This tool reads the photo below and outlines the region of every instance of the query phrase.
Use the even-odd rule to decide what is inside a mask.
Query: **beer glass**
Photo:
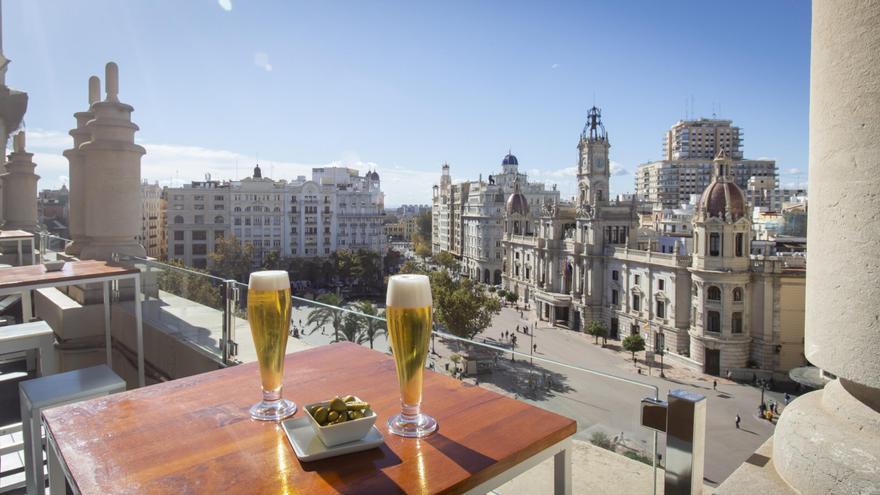
[[[399,381],[402,411],[388,420],[388,428],[391,433],[401,436],[418,438],[427,436],[436,431],[438,425],[435,419],[422,413],[420,409],[422,398],[423,376],[432,328],[432,296],[428,276],[409,274],[389,277],[386,301],[386,316],[389,335]]]
[[[297,408],[296,404],[282,398],[282,382],[285,356],[291,312],[291,296],[289,276],[285,270],[252,272],[250,276],[247,307],[249,323],[258,360],[262,387],[263,400],[250,408],[250,416],[256,420],[277,421],[296,413]]]

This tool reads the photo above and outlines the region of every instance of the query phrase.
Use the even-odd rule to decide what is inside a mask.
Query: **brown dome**
[[[518,213],[524,216],[528,214],[529,208],[526,198],[518,189],[508,197],[506,203],[506,210],[508,214]]]
[[[712,217],[725,219],[727,214],[730,214],[729,221],[736,221],[746,215],[746,201],[742,190],[733,182],[715,180],[704,190],[701,196],[697,207],[699,211],[703,212],[707,218]]]

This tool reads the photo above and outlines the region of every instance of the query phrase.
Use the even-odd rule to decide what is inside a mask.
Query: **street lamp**
[[[661,360],[660,377],[665,379],[664,366],[665,344],[665,335],[661,329],[659,334],[659,352]]]

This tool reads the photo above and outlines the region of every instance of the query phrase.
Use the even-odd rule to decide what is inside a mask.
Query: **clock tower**
[[[589,111],[588,118],[579,140],[578,147],[579,152],[578,173],[578,204],[587,205],[595,206],[608,201],[610,176],[609,151],[610,146],[606,132],[601,120],[601,110],[594,106]]]

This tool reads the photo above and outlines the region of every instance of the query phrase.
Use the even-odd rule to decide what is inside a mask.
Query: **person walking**
[[[740,429],[741,418],[739,414],[737,413],[735,417],[735,423],[736,429]]]
[[[536,352],[537,346],[537,344],[533,344],[533,352]]]
[[[717,392],[717,380],[714,380],[713,378],[713,390],[716,390]]]
[[[788,405],[791,399],[791,397],[789,393],[787,391],[784,395],[784,404],[787,405]]]

